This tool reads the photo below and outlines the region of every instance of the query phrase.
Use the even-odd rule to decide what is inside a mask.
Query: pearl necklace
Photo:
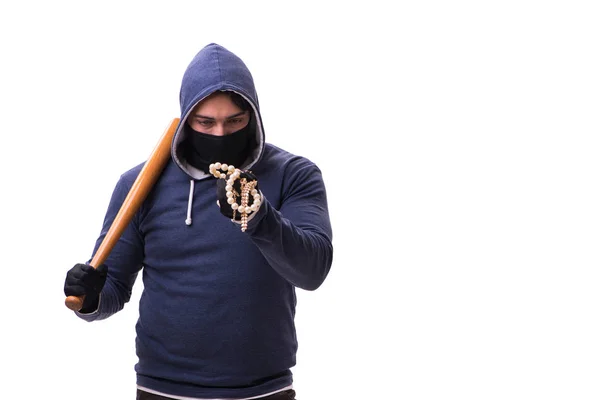
[[[209,171],[216,179],[226,179],[226,192],[227,202],[231,207],[233,211],[233,216],[232,221],[235,221],[236,212],[241,214],[241,231],[245,232],[247,228],[248,216],[252,213],[257,211],[260,206],[262,199],[260,194],[256,188],[257,180],[248,181],[245,177],[240,178],[242,172],[232,165],[223,164],[218,162],[209,165]],[[234,183],[238,178],[240,181],[240,193],[234,190]],[[253,200],[252,205],[248,206],[249,196],[253,195]],[[238,195],[241,199],[240,204],[236,203]]]

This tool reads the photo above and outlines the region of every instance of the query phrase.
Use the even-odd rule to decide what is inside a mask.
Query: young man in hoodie
[[[328,212],[325,186],[318,166],[305,158],[291,154],[266,142],[257,96],[252,76],[242,60],[222,46],[211,44],[203,48],[192,60],[184,74],[180,93],[181,119],[172,143],[171,158],[151,192],[122,235],[104,264],[95,269],[86,264],[77,264],[67,272],[64,289],[65,295],[86,295],[83,308],[75,314],[86,321],[105,319],[122,309],[129,300],[137,274],[143,270],[143,285],[136,328],[137,376],[137,399],[295,399],[291,369],[295,365],[297,344],[294,321],[296,300],[295,289],[315,290],[324,282],[332,262],[332,232]],[[139,164],[122,175],[115,187],[94,253],[102,241],[143,165]]]

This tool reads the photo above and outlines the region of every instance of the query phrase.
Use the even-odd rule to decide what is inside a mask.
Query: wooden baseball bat
[[[179,123],[179,118],[174,118],[155,147],[138,175],[101,244],[91,260],[90,265],[95,268],[103,264],[125,229],[137,211],[156,182],[170,157],[172,140]],[[73,311],[77,311],[81,310],[85,296],[68,296],[65,301],[66,306]]]

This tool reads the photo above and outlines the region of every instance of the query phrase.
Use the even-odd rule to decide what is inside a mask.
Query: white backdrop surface
[[[297,326],[300,345],[294,383],[300,399],[598,399],[600,392],[599,250],[600,202],[599,175],[600,35],[598,6],[593,1],[417,2],[231,2],[66,2],[5,2],[0,7],[0,115],[4,144],[0,146],[2,265],[0,365],[4,366],[0,391],[22,398],[134,399],[134,331],[141,280],[125,310],[107,320],[89,324],[78,319],[64,307],[63,283],[66,270],[89,257],[113,188],[120,174],[146,158],[171,119],[179,116],[178,92],[183,71],[196,52],[207,43],[216,42],[239,54],[254,74],[268,141],[315,161],[324,172],[334,233],[334,262],[329,278],[316,292],[298,292]]]

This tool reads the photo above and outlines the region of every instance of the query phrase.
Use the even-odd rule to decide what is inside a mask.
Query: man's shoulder
[[[280,167],[287,166],[301,167],[312,166],[316,166],[313,162],[306,157],[301,155],[295,154],[270,143],[265,144],[265,150],[264,155],[262,161],[266,163],[276,165]]]
[[[145,164],[145,162],[142,162],[137,165],[127,170],[121,174],[120,179],[121,182],[132,184],[138,176]]]

